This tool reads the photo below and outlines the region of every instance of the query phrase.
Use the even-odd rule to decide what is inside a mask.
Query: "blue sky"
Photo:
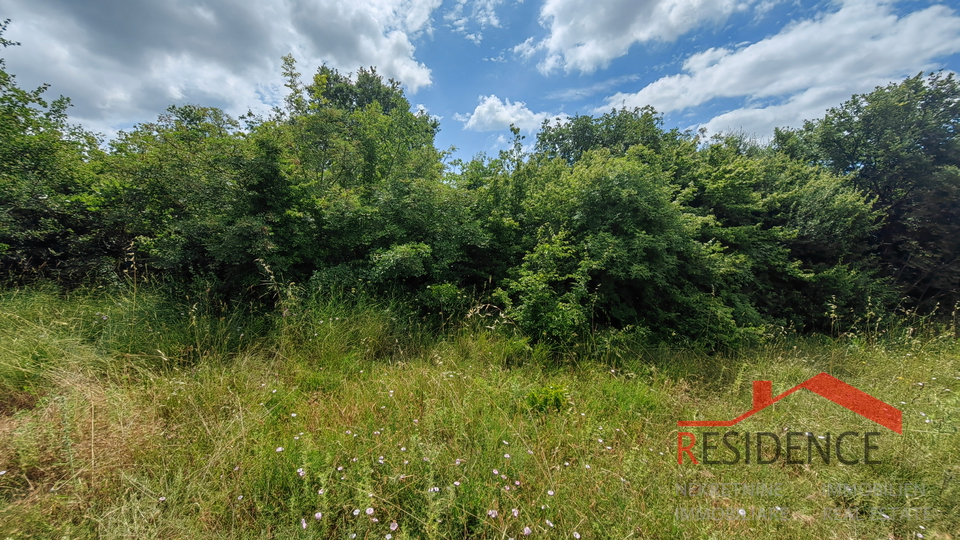
[[[171,104],[191,103],[219,107],[236,116],[249,110],[266,113],[284,97],[279,57],[293,52],[306,79],[322,62],[348,73],[367,65],[404,83],[409,100],[441,119],[438,148],[458,147],[457,158],[506,148],[509,123],[519,125],[530,142],[544,119],[605,112],[614,107],[652,105],[663,114],[666,128],[738,131],[764,139],[778,126],[799,126],[856,94],[929,70],[956,71],[960,65],[960,7],[954,2],[853,0],[817,2],[768,0],[291,0],[165,0],[0,0],[0,18],[12,18],[6,37],[23,44],[3,50],[8,68],[25,88],[49,82],[52,96],[63,94],[73,99],[72,120],[108,136],[154,118]]]

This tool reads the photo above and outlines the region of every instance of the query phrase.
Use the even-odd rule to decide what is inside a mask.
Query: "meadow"
[[[272,310],[220,305],[202,295],[173,298],[153,287],[128,285],[66,292],[43,285],[0,292],[0,538],[361,538],[365,539],[648,538],[955,538],[960,530],[960,349],[954,327],[919,318],[864,322],[833,335],[798,337],[786,332],[769,334],[753,347],[716,353],[648,345],[628,332],[600,331],[565,349],[530,342],[498,311],[480,306],[461,317],[415,314],[402,303],[356,295],[285,289]],[[738,431],[882,432],[874,441],[877,465],[805,464],[678,465],[677,420],[732,419],[750,408],[753,380],[771,380],[776,395],[823,370],[903,411],[901,436],[809,392],[801,392],[736,426]]]

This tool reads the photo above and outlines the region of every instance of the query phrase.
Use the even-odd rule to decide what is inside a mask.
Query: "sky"
[[[0,19],[11,19],[5,37],[22,44],[0,52],[21,88],[50,84],[49,97],[71,97],[70,120],[109,138],[140,123],[152,121],[170,105],[188,103],[221,108],[235,117],[249,111],[266,114],[283,101],[282,55],[293,54],[305,81],[324,63],[347,74],[372,65],[385,77],[400,81],[413,108],[423,108],[441,121],[436,143],[439,149],[457,148],[453,156],[468,159],[481,152],[494,155],[510,143],[509,124],[514,123],[531,143],[544,120],[559,121],[574,115],[600,115],[615,108],[652,106],[663,115],[665,129],[706,129],[708,133],[737,132],[762,139],[771,137],[775,127],[799,127],[855,95],[923,72],[960,70],[960,3],[923,0],[795,0],[257,0],[0,0]]]

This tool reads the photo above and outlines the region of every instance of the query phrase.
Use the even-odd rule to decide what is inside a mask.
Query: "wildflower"
[[[487,515],[492,518],[496,518],[498,515],[498,514],[497,510],[493,509],[487,511]]]
[[[365,512],[368,515],[372,515],[374,514],[374,510],[372,507],[368,507]]]
[[[554,496],[555,494],[556,493],[552,490],[548,490],[547,492],[548,496]]]
[[[320,520],[322,517],[322,513],[320,512],[318,512],[314,514],[314,516],[316,520]]]
[[[439,487],[432,487],[428,490],[431,492],[438,492],[440,491]]]
[[[493,469],[492,473],[494,474],[492,475],[499,475],[499,471],[497,469]]]
[[[401,452],[405,452],[406,451],[406,447],[401,447]]]
[[[545,522],[548,526],[553,527],[554,527],[554,525],[551,521],[547,519]]]
[[[511,458],[510,454],[504,454],[504,458],[506,459],[510,459]]]
[[[353,509],[355,510],[351,513],[355,516],[358,516],[360,512],[360,510],[358,509]]]
[[[324,494],[324,489],[319,489],[317,493],[321,495]]]
[[[295,417],[298,415],[295,413],[291,413],[290,415],[291,417]]]
[[[166,499],[167,498],[162,496],[160,497],[159,497],[158,501],[160,502],[164,502]]]
[[[746,513],[745,509],[741,509],[743,508],[739,509],[738,510],[738,514],[741,516],[745,516],[746,514]]]
[[[574,538],[579,540],[581,537],[581,536],[578,532],[574,531],[573,534],[573,536]]]
[[[297,472],[300,477],[304,477],[305,476],[305,472],[303,468],[299,468],[298,467]]]
[[[238,501],[241,501],[243,498],[242,494],[241,496],[240,494],[237,498]]]
[[[519,514],[519,510],[515,508],[513,510],[512,508],[512,513],[513,517],[517,518]]]
[[[337,471],[341,471],[343,470],[343,466],[338,466],[337,469]]]
[[[588,464],[584,466],[586,467],[585,468],[589,470],[590,468],[591,470],[591,466]],[[662,456],[662,453],[661,454]]]
[[[385,539],[387,540],[391,540],[392,538],[392,534],[388,533],[385,535]]]
[[[534,453],[533,451],[528,449],[527,452],[528,454],[533,455]]]
[[[301,525],[303,529],[306,529],[307,527],[307,523],[305,519],[303,518],[301,518]]]
[[[398,523],[396,521],[392,521],[389,527],[391,531],[396,531],[398,527]]]
[[[526,535],[530,535],[532,532],[530,528],[528,527],[524,527],[523,534]]]
[[[276,450],[276,452],[281,452],[285,449],[282,447],[278,447]]]
[[[454,486],[458,486],[459,487],[461,485],[459,481],[455,481],[453,482]]]
[[[506,441],[504,440],[501,442],[505,445],[509,445],[510,444]]]
[[[1,471],[0,472],[0,476],[1,476],[5,475],[7,471],[5,470]]]

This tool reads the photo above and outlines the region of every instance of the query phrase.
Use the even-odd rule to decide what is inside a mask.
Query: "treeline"
[[[4,69],[0,73],[0,266],[9,285],[43,278],[69,285],[147,275],[202,287],[223,298],[263,298],[264,284],[297,284],[310,290],[353,290],[402,296],[427,313],[461,314],[482,303],[534,339],[565,343],[599,328],[613,328],[662,341],[710,347],[735,345],[755,338],[772,325],[803,332],[824,331],[880,316],[895,306],[926,313],[949,312],[960,298],[960,145],[960,87],[951,74],[920,75],[854,98],[798,130],[778,130],[772,143],[762,145],[737,135],[706,139],[695,133],[664,129],[661,117],[651,108],[613,111],[600,117],[577,116],[563,123],[544,124],[528,153],[516,128],[511,150],[450,164],[433,143],[439,123],[411,107],[398,83],[362,68],[353,79],[325,66],[304,83],[291,56],[283,64],[289,92],[284,105],[268,117],[232,117],[212,107],[172,106],[154,122],[139,125],[106,143],[67,122],[67,99],[45,102],[44,89],[23,91]]]

